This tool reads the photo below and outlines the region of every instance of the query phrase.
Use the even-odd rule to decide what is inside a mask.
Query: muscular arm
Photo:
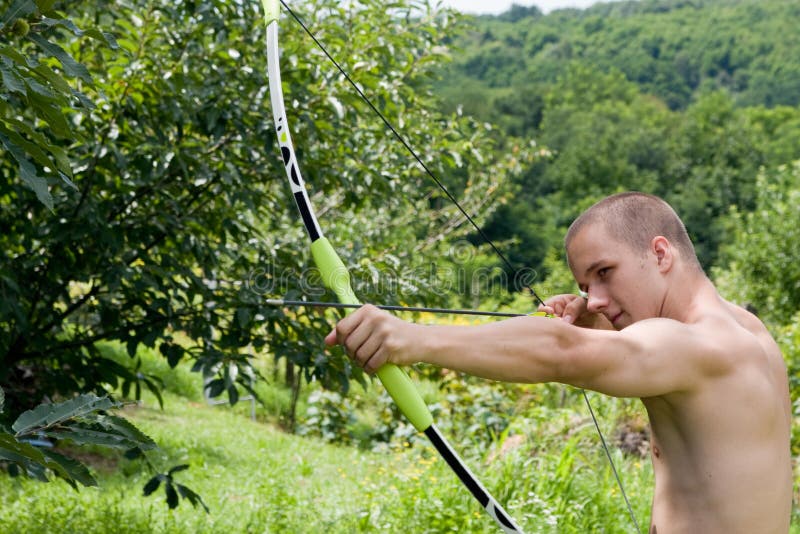
[[[715,344],[700,333],[698,327],[667,319],[652,319],[635,324],[621,331],[594,330],[575,327],[558,320],[535,317],[523,317],[474,327],[442,326],[425,326],[418,336],[419,353],[413,359],[491,379],[515,382],[561,382],[619,397],[648,397],[689,390],[706,375],[724,373],[729,365]]]

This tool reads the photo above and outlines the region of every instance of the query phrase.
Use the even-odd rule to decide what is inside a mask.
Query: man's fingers
[[[539,307],[539,311],[544,311],[559,317],[563,316],[565,306],[570,302],[572,295],[557,295],[545,301],[544,305]]]
[[[358,327],[364,319],[364,307],[361,307],[338,322],[333,330],[325,339],[326,344],[332,345],[335,344],[343,344],[354,330],[358,328]]]
[[[385,313],[370,305],[365,305],[337,323],[336,327],[325,338],[326,345],[331,346],[337,344],[342,345],[346,353],[356,365],[363,368],[369,373],[376,371],[386,359],[386,354],[380,355],[378,353],[382,346],[383,335],[381,329],[375,327],[379,323],[380,315]]]
[[[337,328],[335,326],[330,333],[325,337],[324,341],[326,346],[333,346],[339,343],[338,340]]]
[[[386,351],[384,347],[380,347],[370,358],[365,361],[362,367],[365,372],[371,375],[375,373],[387,360],[388,356]]]
[[[325,341],[327,345],[341,344],[353,362],[371,374],[378,370],[381,366],[390,361],[398,362],[394,359],[413,352],[406,349],[413,338],[411,325],[373,306],[366,305],[339,322],[334,330],[326,336]]]
[[[572,324],[575,320],[583,315],[586,311],[586,301],[582,298],[576,297],[564,307],[562,318],[565,322]]]
[[[350,352],[352,359],[356,361],[358,365],[368,371],[367,367],[369,362],[377,355],[381,348],[383,339],[372,330],[362,344]]]

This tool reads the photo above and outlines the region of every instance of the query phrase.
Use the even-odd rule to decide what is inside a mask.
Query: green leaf
[[[21,458],[32,460],[38,463],[43,463],[46,461],[40,450],[26,443],[17,441],[15,437],[5,432],[0,432],[0,457],[13,461],[17,461]],[[15,457],[12,460],[11,456]]]
[[[5,398],[3,389],[0,386],[0,413],[3,413],[4,409],[4,404]]]
[[[179,499],[176,491],[174,487],[171,482],[165,482],[165,491],[167,499],[168,508],[173,509],[177,507],[179,503]]]
[[[40,12],[45,13],[49,12],[55,4],[57,0],[34,0]]]
[[[128,449],[134,445],[130,440],[123,436],[108,431],[102,427],[93,429],[82,426],[70,425],[67,428],[43,432],[49,437],[57,438],[63,440],[70,440],[79,445],[95,445],[123,449]]]
[[[199,495],[189,488],[181,484],[176,484],[178,492],[180,496],[189,500],[194,508],[199,503],[204,509],[208,513],[210,512],[209,509]]]
[[[14,92],[22,95],[26,94],[26,87],[24,81],[17,71],[13,64],[10,64],[10,60],[3,58],[0,61],[0,74],[2,78],[3,84],[10,92]]]
[[[25,412],[19,416],[12,426],[18,436],[29,432],[35,429],[46,428],[69,419],[79,417],[100,410],[106,410],[121,405],[112,401],[107,397],[98,397],[92,394],[84,394],[74,398],[60,403],[40,405],[33,409]]]
[[[98,485],[86,466],[78,461],[67,457],[48,449],[42,449],[43,455],[59,465],[65,470],[72,479],[88,487]]]
[[[61,428],[46,431],[45,435],[60,439],[68,439],[78,444],[84,445],[89,444],[98,445],[127,450],[133,448],[138,448],[142,450],[149,450],[156,447],[155,442],[128,421],[121,417],[110,415],[98,416],[93,420],[87,421],[79,421]]]
[[[166,356],[169,366],[174,369],[182,358],[185,351],[180,345],[174,343],[164,342],[158,347],[162,355]]]
[[[48,66],[44,64],[40,64],[31,70],[53,86],[53,88],[64,94],[67,94],[71,92],[71,88],[68,82],[54,71]]]
[[[61,64],[66,74],[72,77],[76,77],[88,84],[92,85],[93,81],[87,68],[82,64],[78,62],[62,48],[58,45],[50,42],[40,35],[36,34],[32,34],[28,37],[42,48],[41,49],[50,56],[56,58]]]
[[[33,0],[16,0],[4,14],[2,18],[3,25],[7,25],[15,19],[29,16],[35,12],[36,7]]]
[[[48,481],[47,477],[43,470],[47,467],[57,475],[69,481],[71,480],[69,473],[58,463],[44,456],[41,450],[27,443],[18,441],[14,436],[4,432],[0,432],[0,459],[16,463],[22,467],[32,476],[42,481]]]
[[[54,208],[54,202],[49,190],[46,179],[38,176],[35,167],[25,156],[22,150],[11,142],[6,136],[0,134],[0,141],[18,162],[19,166],[20,177],[25,184],[36,193],[37,197],[51,212]]]
[[[168,470],[167,476],[171,476],[175,473],[189,469],[189,464],[182,464],[175,466]]]
[[[0,49],[0,55],[3,55],[11,59],[19,65],[24,66],[31,66],[28,59],[11,46],[2,46]]]
[[[85,32],[76,26],[71,20],[65,19],[56,19],[47,17],[43,17],[39,22],[41,24],[46,27],[51,28],[57,26],[61,26],[68,29],[72,33],[77,36],[82,36]]]
[[[232,407],[238,402],[239,398],[239,394],[238,390],[235,385],[232,385],[227,388],[229,399],[229,403]]]
[[[116,40],[113,34],[106,32],[102,32],[93,28],[85,30],[86,36],[91,37],[97,40],[104,42],[113,50],[119,49],[119,45]]]
[[[161,481],[162,475],[158,474],[150,479],[145,485],[143,489],[143,496],[148,496],[157,490],[160,485]]]
[[[224,391],[225,387],[225,381],[222,379],[215,379],[208,383],[205,387],[208,391],[208,397],[214,398],[220,395]]]
[[[40,136],[35,143],[29,141],[20,135],[19,131],[25,131],[28,127],[23,123],[12,119],[7,121],[14,128],[12,129],[7,127],[6,122],[0,119],[0,132],[8,137],[11,142],[21,148],[25,153],[33,158],[37,163],[43,167],[54,167],[54,163],[50,158],[42,149],[44,138]]]
[[[88,97],[83,93],[77,90],[73,89],[72,88],[71,93],[85,109],[95,109],[96,107],[95,103]]]
[[[48,123],[54,134],[62,138],[66,139],[75,137],[67,119],[63,111],[59,105],[54,105],[53,100],[54,95],[51,91],[48,97],[35,90],[28,91],[28,99],[31,106],[40,116],[44,120]],[[29,88],[37,87],[40,88],[45,86],[43,86],[31,78],[27,80]]]
[[[144,433],[129,421],[122,417],[113,415],[98,416],[98,422],[107,428],[115,431],[133,441],[137,443],[138,447],[144,450],[150,450],[157,446],[154,440]]]
[[[153,382],[153,381],[147,378],[144,378],[143,381],[148,389],[157,399],[159,403],[160,408],[163,409],[163,399],[159,389]]]
[[[73,189],[77,191],[78,189],[77,185],[65,174],[62,172],[58,172],[58,175],[66,185]]]

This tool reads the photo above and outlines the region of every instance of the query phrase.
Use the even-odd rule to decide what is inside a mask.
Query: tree
[[[674,115],[662,104],[653,98],[640,94],[635,85],[628,81],[619,72],[606,74],[574,61],[569,67],[566,74],[545,93],[541,124],[537,141],[545,147],[541,150],[550,156],[533,163],[516,181],[514,200],[498,209],[487,229],[491,235],[501,239],[513,236],[516,242],[511,249],[511,257],[519,264],[539,270],[549,249],[560,246],[564,228],[580,213],[579,207],[587,197],[596,199],[622,189],[635,189],[659,193],[670,188],[664,180],[672,155],[668,141],[674,126]]]
[[[19,178],[25,186],[34,191],[39,201],[52,210],[54,201],[49,187],[56,182],[74,188],[72,167],[68,155],[68,142],[81,140],[79,130],[74,127],[68,110],[89,112],[95,104],[81,89],[81,84],[90,90],[95,86],[88,69],[53,40],[65,31],[76,37],[94,38],[113,49],[117,46],[112,36],[90,26],[80,29],[72,21],[53,9],[55,0],[17,0],[3,13],[0,22],[0,36],[9,41],[0,47],[0,71],[2,78],[0,89],[0,144],[12,158]]]
[[[774,326],[790,324],[800,307],[800,266],[796,260],[800,255],[800,231],[797,224],[797,207],[800,200],[800,162],[761,172],[757,178],[755,206],[751,212],[733,208],[727,221],[731,228],[731,241],[723,247],[720,267],[713,273],[724,295],[742,305],[748,305],[757,310],[757,314]]]
[[[167,5],[151,0],[99,5],[88,2],[70,5],[78,27],[91,20],[115,33],[119,51],[45,24],[36,31],[56,42],[92,73],[99,103],[91,111],[73,104],[65,113],[76,135],[65,141],[76,189],[53,190],[53,213],[31,196],[15,177],[16,162],[6,154],[0,162],[0,295],[0,383],[6,390],[8,415],[18,414],[46,395],[68,395],[77,391],[158,391],[158,380],[136,371],[137,346],[157,347],[173,367],[185,359],[210,379],[207,386],[212,395],[226,394],[234,404],[241,388],[252,391],[254,357],[267,352],[301,365],[306,379],[317,379],[330,387],[346,389],[349,378],[364,379],[344,356],[320,358],[327,323],[312,312],[287,313],[264,304],[265,295],[323,292],[308,264],[305,244],[289,194],[270,121],[265,78],[265,52],[258,4],[189,2]],[[316,45],[287,20],[283,37],[284,79],[301,165],[326,225],[355,274],[357,290],[369,299],[387,301],[435,297],[435,281],[403,279],[426,261],[422,252],[465,232],[462,219],[441,199],[373,117],[360,114],[365,107],[335,70],[327,67]],[[450,20],[432,11],[425,17],[403,4],[388,12],[379,1],[349,4],[320,0],[300,14],[390,119],[410,126],[407,135],[413,145],[427,147],[429,164],[463,200],[469,212],[491,213],[491,195],[525,154],[486,166],[494,142],[486,127],[460,116],[442,117],[430,111],[434,102],[422,87],[433,66],[444,58],[441,46]],[[128,367],[103,356],[96,345],[101,339],[122,342],[133,359]],[[430,217],[419,217],[430,205],[438,210]],[[183,332],[190,341],[177,342],[176,332]]]

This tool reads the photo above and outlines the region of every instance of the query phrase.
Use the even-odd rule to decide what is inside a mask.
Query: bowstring
[[[457,208],[479,234],[484,241],[488,244],[508,268],[512,274],[516,274],[517,270],[461,205],[454,196],[429,168],[413,148],[354,81],[304,23],[287,4],[284,0],[280,2],[295,20],[304,30],[320,49],[373,112],[377,115],[394,136],[412,156],[425,172],[436,184],[439,188]],[[544,304],[544,302],[530,285],[523,282],[524,289],[528,290],[539,304]]]
[[[447,197],[502,261],[514,276],[515,281],[518,271],[461,205],[455,197],[428,167],[414,149],[385,116],[373,103],[370,98],[366,95],[302,20],[287,4],[284,0],[279,1],[291,16],[302,28],[360,97],[375,114],[380,118],[383,123],[439,188]],[[638,533],[641,534],[641,530],[612,457],[605,438],[585,390],[580,390],[585,401],[618,485],[626,504],[629,513]],[[530,285],[523,281],[523,286],[538,303],[544,305],[544,301]]]

